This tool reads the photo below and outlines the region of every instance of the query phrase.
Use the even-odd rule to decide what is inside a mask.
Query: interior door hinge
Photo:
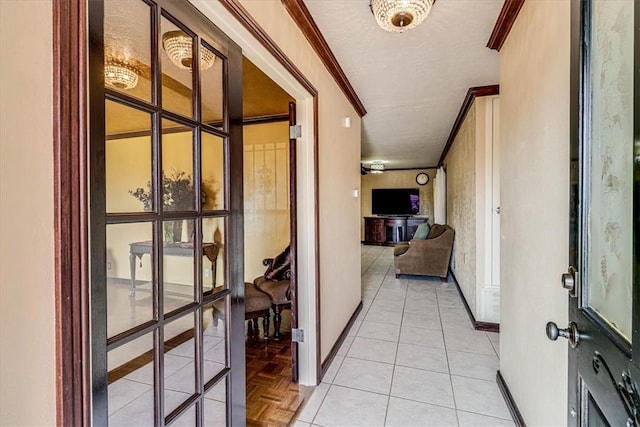
[[[296,139],[301,138],[302,134],[302,129],[301,125],[294,125],[290,126],[290,139]]]
[[[304,331],[301,329],[293,328],[292,331],[292,341],[300,343],[303,343],[304,341]]]

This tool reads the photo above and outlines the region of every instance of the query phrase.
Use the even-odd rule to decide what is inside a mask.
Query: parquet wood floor
[[[284,333],[280,342],[271,341],[246,344],[247,412],[247,426],[288,426],[306,398],[310,395],[313,388],[300,385],[291,381],[290,334]]]
[[[290,328],[287,317],[283,316],[284,326],[281,340],[277,342],[260,340],[254,343],[246,341],[246,349],[247,427],[277,427],[290,425],[305,399],[309,397],[314,387],[302,386],[291,381]],[[153,352],[149,351],[116,368],[109,372],[108,379],[110,384],[138,369],[153,360]],[[170,351],[193,337],[193,330],[189,330],[165,342],[165,351]]]

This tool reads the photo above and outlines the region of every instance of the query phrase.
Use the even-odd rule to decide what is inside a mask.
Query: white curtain
[[[446,174],[444,168],[440,167],[436,173],[434,187],[434,224],[446,224]]]

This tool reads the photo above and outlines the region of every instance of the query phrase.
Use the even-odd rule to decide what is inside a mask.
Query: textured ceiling
[[[303,0],[368,112],[363,119],[362,138],[362,161],[383,160],[388,168],[416,168],[436,165],[438,161],[466,93],[470,87],[498,84],[498,53],[485,47],[489,38],[504,0],[437,0],[425,22],[416,28],[401,34],[388,32],[379,28],[369,8],[369,0]]]

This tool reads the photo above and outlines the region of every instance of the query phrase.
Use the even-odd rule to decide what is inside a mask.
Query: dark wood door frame
[[[290,247],[291,269],[291,287],[290,291],[291,311],[291,328],[298,328],[297,318],[298,314],[297,289],[297,198],[297,166],[296,139],[290,136],[289,143],[289,200],[290,222]],[[291,346],[291,355],[292,381],[298,382],[298,344],[293,339],[292,333]],[[288,106],[289,112],[288,123],[290,127],[297,125],[296,116],[296,106],[295,102],[289,102]]]
[[[53,84],[54,186],[55,296],[56,373],[56,425],[90,425],[90,391],[88,291],[88,236],[87,221],[88,217],[86,160],[87,146],[87,118],[86,57],[87,47],[86,32],[87,3],[81,0],[52,0],[53,32]]]

